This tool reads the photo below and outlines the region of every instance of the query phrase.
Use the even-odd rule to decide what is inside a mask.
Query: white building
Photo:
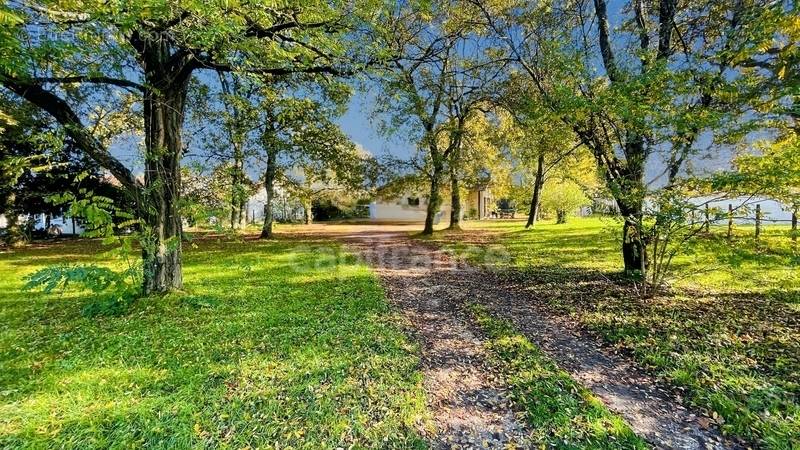
[[[428,198],[418,192],[407,192],[401,195],[392,198],[380,199],[372,202],[369,206],[369,214],[370,220],[377,222],[423,222],[426,217]],[[462,217],[478,219],[484,219],[490,217],[492,213],[496,211],[495,200],[488,188],[474,188],[467,193],[466,197],[462,197]],[[438,224],[442,220],[448,221],[451,213],[450,195],[445,195],[441,207],[434,217],[434,223]]]

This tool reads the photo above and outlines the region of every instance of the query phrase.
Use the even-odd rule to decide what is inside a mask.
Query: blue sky
[[[409,157],[413,152],[416,145],[400,134],[395,134],[388,136],[379,132],[379,118],[375,117],[373,109],[376,96],[372,90],[355,92],[349,104],[347,112],[337,121],[344,132],[355,142],[374,156],[379,157],[386,154],[390,154],[396,157]],[[379,89],[374,84],[371,89]]]
[[[397,156],[409,155],[414,145],[398,136],[385,136],[380,134],[378,130],[378,123],[372,119],[372,107],[374,100],[373,96],[366,92],[356,92],[349,105],[348,110],[338,121],[343,131],[355,142],[375,156],[379,156],[387,152],[391,153]]]

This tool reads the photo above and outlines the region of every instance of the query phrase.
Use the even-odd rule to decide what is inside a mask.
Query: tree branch
[[[337,76],[349,76],[355,73],[353,70],[336,68],[331,65],[315,65],[303,67],[265,67],[241,68],[235,67],[229,64],[216,62],[207,57],[200,57],[195,55],[190,67],[200,69],[209,69],[221,72],[228,72],[239,71],[254,74],[283,76],[287,75],[303,73],[308,74],[325,74]]]
[[[77,145],[101,166],[110,172],[127,190],[134,200],[140,196],[142,185],[134,176],[132,172],[117,159],[110,154],[107,150],[85,127],[78,116],[64,100],[51,92],[46,90],[39,85],[12,79],[3,75],[0,79],[0,83],[11,91],[47,112],[63,126],[67,134],[75,141]]]
[[[61,84],[93,83],[94,84],[107,84],[120,87],[138,89],[141,93],[145,90],[144,86],[138,83],[128,80],[102,76],[95,76],[77,75],[79,76],[59,77],[38,77],[30,79],[31,84],[42,84],[46,83]]]
[[[620,79],[609,37],[609,24],[607,16],[607,6],[605,0],[594,0],[595,12],[598,20],[599,42],[603,62],[609,78],[612,82],[619,81]]]
[[[658,60],[664,59],[670,56],[671,50],[672,31],[675,26],[674,22],[677,0],[661,0],[659,6],[659,39],[657,57]]]

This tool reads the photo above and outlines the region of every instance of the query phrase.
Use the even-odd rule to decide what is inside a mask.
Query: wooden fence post
[[[733,208],[731,203],[729,203],[728,206],[728,221],[727,238],[729,242],[732,239],[733,219]]]
[[[758,241],[760,237],[762,216],[761,205],[759,204],[756,205],[755,229],[755,238],[758,243]]]

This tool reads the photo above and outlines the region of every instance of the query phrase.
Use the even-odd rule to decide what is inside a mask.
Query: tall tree
[[[426,174],[429,180],[429,193],[423,234],[432,234],[435,217],[442,204],[441,191],[445,175],[450,174],[451,209],[451,227],[459,227],[460,208],[458,168],[463,150],[463,137],[466,124],[470,118],[488,98],[488,86],[503,72],[503,68],[484,62],[484,48],[469,21],[474,8],[462,1],[444,1],[432,3],[422,2],[399,5],[389,23],[383,30],[381,44],[387,48],[391,56],[388,69],[379,73],[379,81],[382,86],[382,97],[377,103],[378,112],[389,118],[387,129],[392,132],[406,131],[424,154]]]
[[[281,181],[300,191],[303,186],[310,188],[319,183],[339,183],[343,185],[359,184],[363,178],[362,165],[362,155],[358,153],[355,146],[332,120],[341,112],[341,104],[344,98],[336,95],[327,102],[323,99],[299,98],[286,89],[265,87],[260,91],[260,101],[257,108],[260,112],[260,135],[258,141],[261,147],[261,159],[265,166],[264,181],[266,200],[264,207],[264,221],[261,234],[262,239],[272,237],[273,229],[272,204],[276,183]]]
[[[572,157],[581,145],[575,142],[575,137],[570,129],[542,105],[529,81],[519,76],[510,76],[504,86],[500,102],[504,113],[499,124],[503,139],[510,149],[510,157],[519,163],[520,174],[525,179],[531,180],[531,196],[528,203],[529,207],[528,217],[525,228],[535,227],[540,207],[545,180],[549,173],[558,166],[572,162]]]
[[[505,194],[511,183],[513,166],[515,161],[510,156],[508,150],[509,138],[503,117],[503,111],[493,106],[489,101],[477,107],[475,111],[466,122],[461,137],[462,144],[458,151],[458,155],[451,155],[449,163],[449,170],[452,181],[454,172],[458,183],[454,186],[463,192],[469,189],[490,189],[495,198],[500,198]],[[451,225],[459,219],[461,214],[451,217]],[[459,203],[456,199],[452,203]]]
[[[642,274],[646,269],[646,239],[643,232],[644,208],[647,186],[644,176],[647,161],[655,154],[663,154],[666,183],[673,183],[690,157],[698,151],[697,142],[701,132],[719,127],[725,107],[728,81],[725,74],[731,59],[720,58],[720,50],[727,47],[733,33],[740,25],[736,2],[695,3],[663,0],[654,5],[650,2],[636,0],[615,4],[611,14],[607,0],[582,1],[577,3],[559,1],[520,5],[515,3],[498,7],[495,3],[471,0],[483,10],[485,24],[507,54],[530,79],[540,101],[561,121],[570,128],[580,142],[592,151],[623,217],[622,252],[626,272]]]
[[[143,288],[144,293],[168,291],[182,287],[181,253],[181,220],[178,209],[180,186],[180,161],[184,150],[181,137],[189,81],[197,70],[235,71],[257,73],[263,76],[281,76],[298,72],[337,75],[354,70],[354,63],[370,53],[357,43],[357,32],[363,31],[377,5],[370,1],[344,2],[311,1],[298,5],[278,5],[255,2],[238,3],[158,1],[145,3],[108,1],[52,1],[14,3],[10,12],[22,20],[0,36],[0,84],[53,116],[80,148],[116,177],[136,204],[147,231],[143,244],[144,275]],[[144,130],[144,178],[142,182],[104,146],[85,125],[81,96],[90,102],[101,102],[104,95],[96,89],[128,89],[140,96]]]
[[[248,135],[256,126],[257,115],[248,106],[254,94],[254,88],[250,86],[244,86],[241,77],[236,74],[227,74],[220,71],[219,76],[223,94],[222,101],[224,108],[223,122],[229,144],[228,159],[230,163],[230,218],[231,228],[240,228],[243,223],[249,190],[246,183],[247,175],[245,169],[245,163],[248,155],[245,147]]]

